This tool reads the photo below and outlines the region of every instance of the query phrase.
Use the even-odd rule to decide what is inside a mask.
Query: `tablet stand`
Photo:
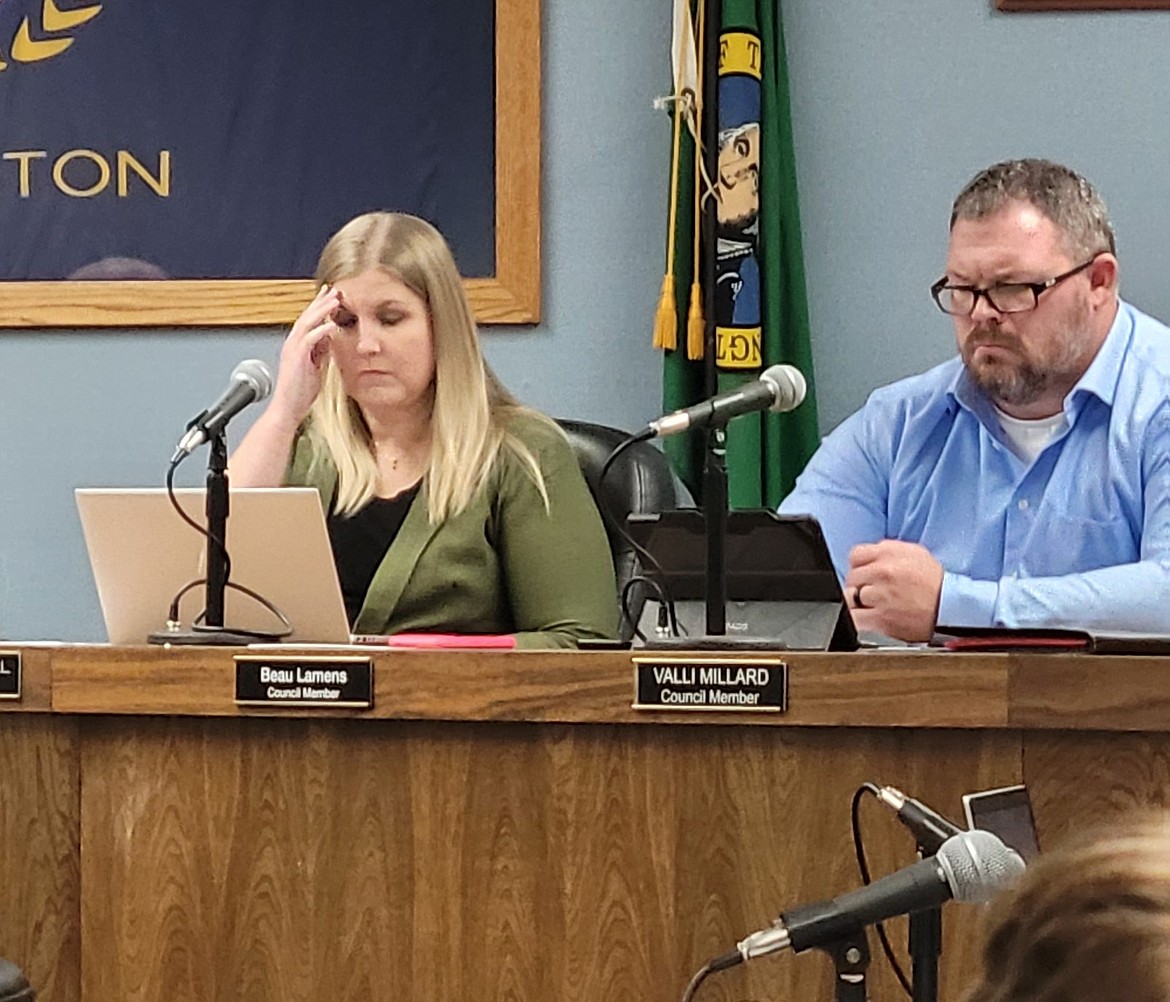
[[[659,650],[753,650],[758,651],[856,649],[856,635],[819,528],[808,516],[781,516],[762,510],[729,512],[727,500],[726,437],[723,426],[710,428],[704,474],[702,512],[680,511],[630,517],[630,530],[642,534],[641,542],[661,572],[660,606],[665,601],[672,609],[670,620],[680,626],[679,634],[669,633],[655,616],[653,600],[647,600],[637,621],[643,648]],[[776,551],[773,546],[793,547]],[[735,557],[729,570],[729,554]]]

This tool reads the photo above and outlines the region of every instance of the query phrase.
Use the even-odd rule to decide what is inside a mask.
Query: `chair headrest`
[[[572,420],[557,420],[570,441],[589,486],[600,504],[604,493],[604,501],[614,516],[624,520],[628,514],[654,512],[676,508],[690,503],[689,493],[674,472],[667,457],[648,442],[638,442],[624,451],[607,472],[604,485],[599,484],[603,465],[615,448],[629,437],[626,432],[607,426]]]

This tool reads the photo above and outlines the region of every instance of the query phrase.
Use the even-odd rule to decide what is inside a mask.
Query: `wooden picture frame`
[[[540,190],[541,136],[541,47],[540,0],[496,0],[495,144],[495,275],[464,280],[478,322],[490,324],[527,324],[539,322],[541,309]],[[315,294],[312,280],[235,279],[231,280],[80,281],[0,282],[0,328],[187,327],[290,324]]]
[[[1072,11],[1148,10],[1170,10],[1170,0],[996,0],[996,9],[1007,12],[1028,11],[1034,12],[1053,11],[1067,12]]]

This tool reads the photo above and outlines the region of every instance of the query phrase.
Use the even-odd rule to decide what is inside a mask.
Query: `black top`
[[[347,516],[331,513],[327,518],[327,526],[348,619],[351,625],[356,621],[374,576],[419,492],[420,482],[389,499],[375,498],[354,514]]]

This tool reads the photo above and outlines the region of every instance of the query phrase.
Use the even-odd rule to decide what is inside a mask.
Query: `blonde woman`
[[[313,485],[321,491],[347,610],[355,633],[441,632],[467,634],[514,634],[518,647],[572,647],[582,638],[609,638],[618,628],[614,574],[605,532],[570,445],[553,421],[517,403],[490,372],[481,354],[476,326],[449,248],[436,229],[412,215],[373,212],[353,219],[331,238],[321,253],[316,278],[321,290],[295,323],[282,349],[279,373],[271,401],[230,459],[232,486]]]
[[[1170,822],[1165,815],[1124,822],[1112,833],[1078,842],[1037,859],[1013,890],[994,901],[989,918],[989,932],[983,951],[983,975],[967,1002],[1168,1002],[1170,998]]]

